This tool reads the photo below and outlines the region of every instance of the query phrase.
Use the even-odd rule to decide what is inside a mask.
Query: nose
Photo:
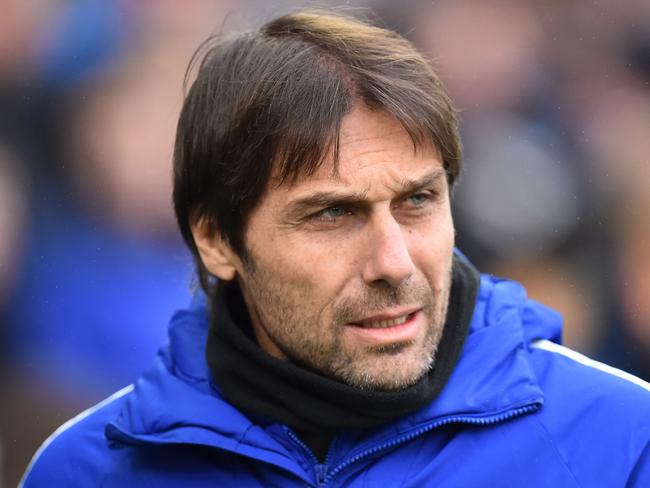
[[[414,271],[414,265],[407,244],[405,231],[389,211],[387,215],[380,216],[369,222],[368,256],[363,269],[363,279],[369,285],[375,285],[383,282],[389,284],[393,287],[397,287],[411,276]]]

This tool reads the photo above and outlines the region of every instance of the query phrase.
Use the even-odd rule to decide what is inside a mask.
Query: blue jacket
[[[207,327],[205,305],[196,299],[190,310],[178,312],[170,323],[170,344],[161,350],[153,367],[135,383],[64,425],[38,451],[24,478],[24,487],[280,487],[304,486],[399,487],[650,487],[650,386],[635,377],[596,362],[558,345],[561,326],[559,314],[526,298],[523,288],[515,283],[483,275],[469,335],[456,368],[441,394],[428,407],[377,429],[342,432],[334,440],[322,465],[287,426],[256,424],[224,400],[210,381],[204,355]]]

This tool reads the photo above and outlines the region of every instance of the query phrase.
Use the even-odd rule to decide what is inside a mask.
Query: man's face
[[[250,218],[244,239],[251,260],[238,266],[239,281],[251,316],[255,335],[262,348],[275,357],[290,360],[356,387],[377,390],[402,389],[416,382],[431,366],[444,324],[449,294],[454,235],[446,177],[438,153],[432,148],[415,151],[411,140],[401,125],[387,113],[359,108],[344,118],[341,131],[338,171],[327,161],[315,174],[290,185],[272,183]]]

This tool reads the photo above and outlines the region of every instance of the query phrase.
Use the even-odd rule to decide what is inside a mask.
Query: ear
[[[202,262],[209,272],[218,278],[223,281],[230,281],[234,279],[237,274],[237,268],[238,258],[229,246],[214,229],[214,226],[210,224],[203,219],[192,225],[191,230],[195,242]]]

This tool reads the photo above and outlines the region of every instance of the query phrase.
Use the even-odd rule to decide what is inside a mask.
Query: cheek
[[[256,243],[255,249],[250,249],[256,257],[257,266],[264,269],[269,279],[288,293],[310,302],[319,310],[326,308],[329,303],[334,301],[341,288],[347,282],[345,271],[350,268],[350,263],[346,262],[349,258],[349,253],[341,252],[342,246],[319,240],[318,236],[305,239],[300,236],[291,235],[270,237],[265,243]]]
[[[409,232],[408,239],[411,257],[416,267],[425,275],[432,286],[436,289],[440,289],[445,286],[452,260],[455,234],[451,218],[442,222],[438,222]]]

